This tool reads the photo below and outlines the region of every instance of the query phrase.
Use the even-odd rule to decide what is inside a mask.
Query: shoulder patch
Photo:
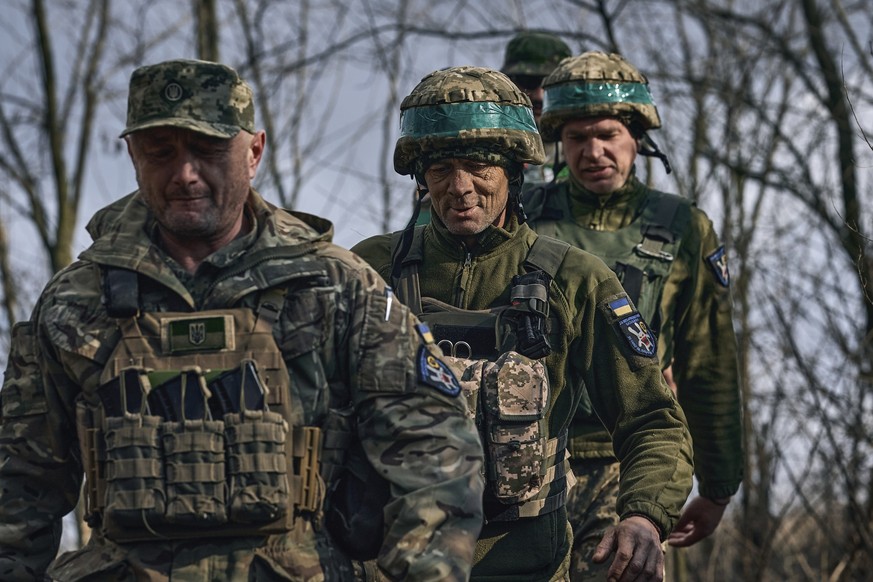
[[[654,336],[641,316],[638,312],[634,312],[633,314],[618,321],[617,324],[632,350],[643,356],[652,357],[656,354],[657,348]]]
[[[718,282],[724,287],[728,287],[730,283],[730,277],[727,263],[727,259],[724,245],[721,245],[712,253],[704,258],[713,271]]]
[[[453,372],[449,369],[447,365],[431,353],[425,345],[419,347],[417,359],[417,364],[418,378],[420,382],[428,385],[449,396],[455,397],[459,395],[461,391],[461,386]]]

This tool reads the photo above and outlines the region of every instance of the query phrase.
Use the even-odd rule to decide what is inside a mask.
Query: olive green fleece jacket
[[[663,538],[672,530],[691,487],[691,443],[683,413],[663,379],[656,357],[644,357],[633,351],[610,310],[607,303],[626,296],[616,276],[600,259],[571,247],[557,272],[549,290],[550,311],[561,314],[563,339],[553,354],[546,359],[551,389],[547,411],[550,439],[567,429],[579,402],[589,402],[613,436],[614,452],[621,462],[622,479],[617,509],[620,516],[643,515],[657,525]],[[476,249],[469,250],[434,216],[423,232],[423,260],[419,270],[422,297],[431,297],[463,309],[476,310],[507,305],[512,276],[524,273],[524,262],[537,235],[531,229],[512,220],[506,229],[490,226],[480,235]],[[524,537],[535,535],[531,524],[549,515],[512,521],[512,527],[486,523],[476,553],[495,552],[524,571],[518,562],[534,552],[517,550],[534,541]],[[352,249],[388,280],[391,272],[392,234],[367,238]],[[477,574],[475,566],[472,579],[491,579]],[[499,534],[500,542],[488,538]]]
[[[712,498],[726,497],[735,494],[742,480],[743,464],[739,383],[735,334],[731,318],[731,300],[729,288],[719,277],[708,258],[722,246],[707,215],[683,198],[680,210],[684,231],[669,274],[661,284],[658,353],[663,368],[671,364],[679,401],[687,417],[694,444],[694,462],[701,495]],[[571,176],[553,188],[528,197],[526,208],[532,228],[598,255],[601,251],[583,243],[584,229],[613,232],[639,221],[647,202],[655,196],[671,196],[650,189],[633,176],[623,188],[605,197],[585,189]],[[572,433],[584,436],[587,442],[581,446],[574,438],[574,456],[585,458],[609,455],[608,436],[596,418],[589,416],[587,421],[576,419]]]

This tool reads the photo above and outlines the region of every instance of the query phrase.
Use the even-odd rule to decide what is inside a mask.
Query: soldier
[[[506,46],[503,65],[501,69],[531,100],[535,122],[539,126],[544,94],[542,84],[545,77],[551,73],[561,60],[571,56],[571,51],[565,42],[555,35],[547,33],[525,31],[517,34]],[[527,165],[525,169],[525,179],[528,183],[539,182],[550,182],[554,176],[553,168],[543,163],[543,165]],[[559,146],[557,142],[544,142],[546,159],[556,161],[559,154]]]
[[[378,275],[352,254],[331,244],[332,225],[318,217],[283,211],[266,202],[249,186],[264,152],[265,132],[255,130],[252,92],[232,68],[203,61],[174,60],[135,69],[131,79],[125,137],[140,189],[97,215],[89,227],[96,242],[49,282],[29,321],[17,324],[0,401],[0,580],[42,580],[45,573],[56,580],[350,580],[359,568],[333,546],[322,525],[325,497],[349,476],[342,472],[353,458],[384,480],[390,508],[377,544],[379,570],[394,580],[467,580],[474,542],[481,526],[482,451],[455,378],[449,373],[427,331],[388,291]],[[56,557],[62,517],[75,506],[85,473],[86,519],[94,531],[85,548]]]
[[[660,373],[652,338],[614,274],[600,260],[565,243],[538,236],[524,224],[519,202],[523,164],[543,162],[543,150],[528,98],[500,72],[478,67],[457,67],[437,71],[425,77],[401,103],[401,133],[394,152],[395,171],[412,177],[432,196],[433,212],[430,224],[368,239],[352,248],[389,281],[399,297],[427,322],[461,383],[480,432],[486,454],[485,524],[477,545],[472,581],[513,581],[564,580],[568,569],[571,538],[563,501],[574,480],[565,460],[567,428],[576,407],[598,414],[608,426],[622,460],[622,488],[619,500],[620,524],[604,536],[595,560],[603,562],[615,551],[610,570],[617,580],[661,580],[663,560],[660,542],[670,532],[691,486],[690,444],[682,413]]]
[[[659,157],[670,172],[668,162],[646,132],[662,125],[645,77],[621,56],[594,51],[564,61],[545,81],[545,106],[540,128],[544,140],[561,140],[570,173],[568,179],[529,191],[524,198],[530,226],[540,234],[550,235],[601,257],[618,275],[624,287],[658,339],[658,356],[688,419],[694,445],[694,461],[700,494],[687,505],[668,543],[679,547],[691,545],[713,533],[742,478],[741,429],[736,344],[732,323],[728,273],[725,250],[706,215],[688,200],[648,188],[636,178],[634,165],[637,153]],[[575,533],[574,579],[602,579],[588,569],[589,559],[603,530],[618,517],[615,512],[619,471],[607,433],[597,419],[583,410],[574,418],[570,443],[574,472],[589,476],[584,487],[577,487],[567,505]]]

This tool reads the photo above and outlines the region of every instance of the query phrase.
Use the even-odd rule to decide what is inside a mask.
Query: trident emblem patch
[[[206,339],[206,327],[205,323],[201,321],[202,322],[194,322],[189,325],[188,332],[189,342],[193,345],[197,346],[203,344]]]

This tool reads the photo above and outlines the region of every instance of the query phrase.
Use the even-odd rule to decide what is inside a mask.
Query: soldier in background
[[[88,228],[96,240],[77,261],[54,277],[41,296],[29,321],[16,324],[0,402],[0,580],[54,580],[350,580],[361,570],[333,546],[322,523],[325,504],[354,458],[384,479],[390,509],[376,543],[376,570],[397,580],[466,580],[482,518],[482,451],[456,382],[426,330],[392,295],[377,274],[355,256],[331,244],[332,225],[318,217],[283,211],[264,201],[250,186],[264,151],[265,133],[255,130],[252,92],[234,70],[214,62],[175,60],[136,69],[131,78],[125,137],[140,189],[97,215]],[[85,474],[86,518],[94,532],[85,548],[56,557],[63,516],[75,506]]]
[[[563,59],[571,56],[571,51],[568,45],[555,34],[525,31],[518,34],[507,44],[501,71],[509,77],[531,100],[535,123],[539,126],[542,112],[544,95],[542,85],[543,81]],[[559,142],[544,141],[544,145],[547,163],[540,165],[527,165],[525,169],[525,180],[529,183],[549,182],[554,178],[553,169],[548,162],[554,163],[558,161]]]
[[[352,248],[390,282],[400,300],[427,322],[462,385],[486,449],[485,525],[476,547],[472,581],[530,582],[566,579],[572,542],[563,501],[574,481],[566,462],[566,430],[577,406],[598,415],[609,428],[623,463],[618,526],[603,536],[595,561],[608,563],[615,580],[661,580],[663,564],[660,542],[669,534],[690,489],[690,445],[683,415],[661,374],[652,339],[614,274],[599,259],[561,242],[538,236],[526,226],[519,204],[523,163],[542,164],[544,155],[528,98],[500,72],[478,67],[454,67],[434,72],[423,79],[401,103],[401,135],[395,147],[394,163],[397,173],[414,176],[421,189],[429,191],[434,205],[430,223],[395,233],[369,238]]]
[[[649,188],[636,178],[634,164],[638,153],[660,158],[670,172],[666,158],[646,132],[660,127],[661,121],[644,76],[621,56],[594,51],[564,61],[545,81],[546,104],[540,128],[544,140],[561,140],[570,176],[528,191],[524,202],[531,228],[600,256],[619,276],[626,291],[658,338],[658,353],[663,370],[687,417],[694,444],[694,463],[700,493],[687,505],[668,541],[677,548],[691,545],[713,533],[742,479],[741,421],[736,342],[731,319],[731,304],[725,248],[719,241],[709,218],[686,199]],[[573,580],[604,580],[605,572],[591,569],[591,557],[603,532],[618,519],[615,509],[619,493],[619,467],[608,434],[597,418],[583,410],[575,417],[570,433],[571,464],[581,480],[567,504],[574,533]]]

